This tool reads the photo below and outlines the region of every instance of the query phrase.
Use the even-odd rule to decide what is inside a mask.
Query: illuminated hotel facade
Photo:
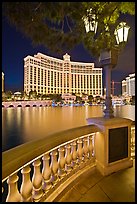
[[[60,94],[71,93],[79,94],[84,93],[88,95],[98,96],[102,96],[102,68],[95,68],[93,63],[74,62],[70,61],[70,57],[67,53],[63,56],[63,60],[55,58],[45,55],[41,53],[37,53],[37,55],[32,56],[28,56],[24,58],[24,90],[28,95],[31,90],[38,92],[36,93],[39,94]]]
[[[122,95],[133,96],[135,96],[135,73],[131,74],[129,74],[129,76],[125,78],[122,82]]]

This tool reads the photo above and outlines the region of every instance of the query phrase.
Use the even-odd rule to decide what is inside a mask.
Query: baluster
[[[93,157],[93,135],[89,135],[91,136],[88,136],[89,142],[89,147],[88,145],[89,152],[89,156],[90,158]]]
[[[65,169],[65,160],[66,160],[64,155],[65,149],[64,151],[64,147],[61,147],[58,149],[59,153],[58,163],[59,165],[58,174],[60,178],[63,178],[65,175],[66,174]]]
[[[75,168],[77,167],[77,154],[78,156],[77,152],[77,148],[76,150],[77,145],[76,141],[73,141],[71,145],[71,149],[72,159],[72,167]]]
[[[4,187],[2,185],[2,197],[4,192]]]
[[[135,128],[131,128],[131,156],[135,156]]]
[[[71,153],[70,150],[71,152],[71,148],[70,144],[68,144],[65,146],[66,150],[66,155],[65,153],[66,162],[65,169],[67,172],[68,174],[72,169],[71,165],[72,157]]]
[[[7,202],[21,202],[21,195],[18,190],[17,183],[17,182],[19,178],[17,175],[17,173],[13,174],[11,177],[10,175],[7,181],[8,185],[8,195],[6,201]]]
[[[43,167],[42,171],[43,179],[43,190],[47,192],[48,192],[51,187],[52,187],[51,180],[51,169],[49,163],[50,157],[48,153],[44,155],[42,159],[43,159]]]
[[[32,181],[33,185],[33,193],[32,191],[33,196],[33,200],[35,201],[39,201],[43,194],[42,187],[42,175],[40,171],[40,163],[41,165],[40,159],[37,159],[37,160],[33,162],[34,170]]]
[[[134,146],[135,142],[135,128],[131,128],[131,145]]]
[[[32,190],[33,186],[31,181],[30,179],[30,175],[31,167],[30,169],[29,165],[25,167],[21,170],[22,176],[22,183],[20,191],[21,193],[22,198],[22,202],[28,202],[32,201]]]
[[[78,157],[78,163],[80,166],[80,162],[84,162],[81,160],[83,159],[82,155],[83,157],[83,152],[82,143],[82,139],[80,139],[82,138],[78,139],[77,144],[78,142],[78,151],[77,149]]]
[[[83,150],[84,156],[84,160],[87,161],[88,157],[88,150],[89,152],[88,147],[88,138],[86,137],[87,138],[83,138]]]
[[[51,157],[51,163],[52,177],[52,181],[53,185],[57,185],[55,184],[57,183],[59,179],[58,174],[58,169],[59,165],[57,159],[57,150],[55,150],[50,153]]]

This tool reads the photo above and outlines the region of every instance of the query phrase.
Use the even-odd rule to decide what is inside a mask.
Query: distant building
[[[130,75],[126,77],[122,82],[122,95],[127,96],[135,96],[135,73],[131,74],[128,74]]]
[[[51,57],[48,56],[41,53],[36,53],[38,54],[33,56],[35,57],[29,56],[27,56],[24,60],[24,90],[28,95],[30,91],[31,90],[35,91],[36,89],[37,94],[65,94],[70,93],[70,94],[74,93],[77,94],[84,93],[90,95],[96,96],[97,95],[102,96],[102,68],[95,68],[93,63],[74,62],[70,61],[70,57],[67,53],[63,56],[63,60]]]
[[[21,92],[14,92],[14,99],[17,100],[21,100],[21,94],[22,96]]]
[[[62,94],[62,99],[65,100],[66,103],[74,103],[75,99],[76,101],[76,96],[72,95],[68,93],[66,94]]]
[[[2,92],[4,92],[4,73],[2,71]]]

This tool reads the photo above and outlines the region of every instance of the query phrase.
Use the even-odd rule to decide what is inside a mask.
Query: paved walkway
[[[133,167],[125,169],[126,170],[121,170],[108,176],[103,177],[97,170],[90,172],[87,173],[84,178],[82,176],[81,180],[72,187],[58,202],[135,202],[135,158],[133,161]]]

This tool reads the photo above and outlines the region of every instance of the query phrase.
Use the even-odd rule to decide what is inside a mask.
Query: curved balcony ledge
[[[12,149],[6,151],[2,153],[2,181],[6,180],[8,176],[17,171],[18,171],[25,165],[29,162],[32,161],[46,152],[50,151],[56,147],[64,143],[79,137],[83,135],[85,135],[96,132],[100,131],[98,127],[94,125],[89,125],[85,126],[82,126],[80,127],[67,130],[53,134],[49,135],[42,139],[38,140],[37,140],[20,145]]]
[[[56,133],[51,135],[47,135],[45,138],[26,143],[15,148],[9,150],[2,153],[2,182],[4,185],[3,189],[4,198],[6,194],[6,202],[54,202],[60,198],[77,180],[87,172],[92,171],[96,168],[97,163],[96,162],[96,145],[94,142],[94,138],[101,133],[101,129],[97,125],[92,124],[71,129]],[[131,129],[131,148],[134,148],[135,128],[133,122]],[[8,192],[4,192],[5,183],[8,187]]]

